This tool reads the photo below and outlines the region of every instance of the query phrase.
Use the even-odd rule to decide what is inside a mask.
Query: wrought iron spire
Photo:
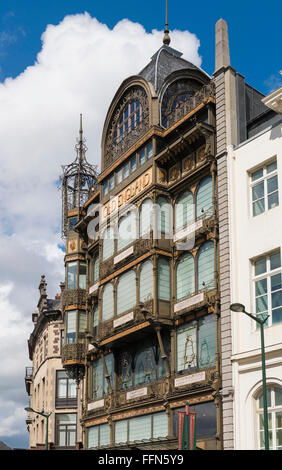
[[[94,166],[88,163],[86,156],[87,147],[83,136],[82,119],[82,114],[80,114],[80,118],[79,137],[75,146],[76,154],[76,158],[72,164],[62,166],[63,173],[60,177],[62,194],[62,235],[64,238],[67,234],[67,224],[68,212],[71,210],[77,209],[78,213],[83,204],[88,200],[93,190],[97,183],[97,166]]]
[[[164,45],[170,46],[169,45],[171,40],[169,35],[168,24],[168,4],[167,0],[166,1],[166,20],[164,34],[163,41]]]

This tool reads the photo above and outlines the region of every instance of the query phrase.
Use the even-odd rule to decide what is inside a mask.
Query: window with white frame
[[[269,326],[282,322],[282,294],[281,271],[282,273],[281,264],[281,256],[280,251],[261,257],[253,262],[254,286],[255,304],[256,314],[261,317],[269,315],[266,325]]]
[[[256,216],[266,211],[275,207],[279,204],[278,185],[277,162],[276,160],[250,173],[251,185],[252,215]]]
[[[267,389],[268,422],[269,432],[269,438],[270,450],[282,450],[282,388],[277,386],[272,386]],[[265,448],[264,425],[263,402],[263,397],[262,393],[257,399],[258,430],[259,436],[258,440],[259,444],[259,449],[261,450]]]

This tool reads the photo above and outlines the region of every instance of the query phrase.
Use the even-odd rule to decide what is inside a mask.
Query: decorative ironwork
[[[149,108],[147,96],[143,88],[137,86],[130,89],[122,98],[113,114],[107,135],[105,144],[104,163],[105,169],[114,161],[134,144],[141,137],[149,130]],[[116,142],[116,131],[120,118],[127,103],[134,101],[139,101],[142,109],[142,118],[138,124],[131,130],[124,134],[122,139],[120,142]]]
[[[74,162],[68,165],[62,166],[63,173],[60,177],[62,194],[62,236],[66,238],[68,229],[67,225],[68,221],[68,211],[75,209],[79,209],[89,198],[94,190],[95,191],[97,184],[97,166],[94,166],[88,163],[85,156],[87,149],[83,136],[82,123],[82,115],[80,115],[80,130],[79,132],[80,136],[75,147],[77,156]]]
[[[188,371],[191,367],[191,366],[194,362],[196,357],[194,349],[194,344],[191,336],[187,334],[185,342],[184,355],[184,367],[187,363],[188,367]],[[189,344],[191,348],[191,353],[188,357],[187,351]]]
[[[174,90],[168,90],[168,93],[175,93],[171,96],[166,98],[165,102],[162,107],[162,124],[167,128],[169,127],[178,121],[183,117],[202,103],[206,101],[211,97],[215,98],[215,89],[214,82],[211,81],[209,84],[205,85],[196,91],[187,91],[187,83],[185,92],[184,88],[182,94],[178,93]]]
[[[80,382],[84,377],[85,373],[85,368],[84,364],[67,364],[69,365],[64,365],[64,367],[66,371],[67,376],[71,379],[75,380],[77,385],[78,386]]]
[[[86,304],[86,293],[85,289],[65,289],[63,292],[62,296],[62,300],[63,308],[66,306],[71,305],[79,305],[81,306]]]

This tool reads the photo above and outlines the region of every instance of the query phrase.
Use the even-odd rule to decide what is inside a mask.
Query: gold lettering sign
[[[107,204],[103,206],[101,218],[102,223],[109,215],[112,215],[120,208],[125,204],[129,202],[132,198],[138,195],[143,192],[146,188],[152,184],[152,168],[150,168],[137,179],[128,186],[121,192],[116,196],[110,200]]]

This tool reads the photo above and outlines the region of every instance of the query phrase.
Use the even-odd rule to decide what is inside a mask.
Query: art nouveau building
[[[32,367],[27,367],[25,377],[26,389],[30,400],[29,407],[36,412],[28,411],[26,421],[29,433],[29,449],[45,449],[46,439],[46,418],[39,413],[50,414],[48,429],[48,449],[76,448],[77,443],[81,441],[81,429],[79,421],[79,409],[80,395],[77,399],[76,382],[68,377],[62,365],[61,356],[64,337],[64,325],[62,313],[61,296],[59,295],[54,299],[47,298],[45,277],[43,275],[39,286],[40,296],[38,304],[38,310],[32,314],[34,329],[28,341],[29,357],[32,362]]]
[[[177,411],[182,410],[187,400],[197,415],[197,446],[204,449],[221,449],[220,366],[217,185],[215,150],[215,94],[213,81],[205,72],[180,57],[181,53],[169,47],[169,39],[166,35],[164,44],[140,73],[125,80],[116,93],[106,116],[102,140],[101,173],[98,180],[100,188],[80,207],[76,226],[67,232],[66,256],[67,293],[78,288],[81,265],[86,259],[86,299],[65,306],[65,345],[63,349],[63,364],[86,375],[81,382],[84,392],[82,422],[84,448],[177,449]],[[84,344],[81,334],[85,326],[87,318],[87,333]],[[76,214],[71,210],[66,215],[70,222]]]

